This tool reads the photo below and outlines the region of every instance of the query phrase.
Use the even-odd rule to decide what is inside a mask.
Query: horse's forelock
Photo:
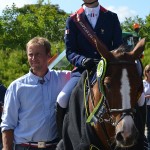
[[[115,49],[110,52],[114,55],[113,56],[111,60],[107,60],[109,61],[113,61],[124,60],[128,60],[128,61],[133,59],[133,56],[132,58],[129,52],[132,50],[126,45],[122,45],[117,49]]]
[[[117,51],[121,53],[122,51],[122,53],[125,52],[130,52],[131,51],[131,47],[127,45],[123,44],[121,45],[116,49],[112,50],[112,52],[115,51]]]

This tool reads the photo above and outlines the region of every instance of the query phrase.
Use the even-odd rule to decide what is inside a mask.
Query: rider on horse
[[[57,121],[60,137],[62,130],[63,118],[67,108],[69,99],[72,91],[79,79],[84,70],[89,69],[87,70],[92,70],[92,69],[96,70],[96,65],[94,61],[94,59],[100,60],[101,56],[98,52],[96,47],[91,43],[91,39],[88,38],[90,37],[85,36],[83,32],[84,28],[82,25],[81,29],[78,25],[78,23],[80,19],[84,20],[85,23],[89,25],[89,29],[93,31],[97,36],[107,47],[109,51],[110,51],[119,47],[122,43],[122,32],[119,20],[117,14],[114,13],[106,9],[99,4],[98,0],[83,0],[84,2],[79,10],[68,18],[66,22],[65,40],[66,50],[66,56],[69,62],[75,66],[75,68],[72,72],[72,74],[71,78],[64,88],[63,89],[58,96],[57,101],[57,109],[56,113],[57,117]],[[77,17],[80,16],[80,18]]]

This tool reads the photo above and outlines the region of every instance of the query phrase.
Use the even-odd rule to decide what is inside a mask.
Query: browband
[[[92,4],[96,2],[98,2],[98,0],[95,0],[95,1],[88,3],[86,2],[81,5],[83,6],[85,4]]]

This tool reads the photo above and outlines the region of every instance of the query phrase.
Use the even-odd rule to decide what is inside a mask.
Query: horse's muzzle
[[[134,126],[132,130],[131,134],[127,135],[126,134],[124,131],[120,131],[117,133],[116,134],[116,139],[117,147],[128,148],[126,147],[131,147],[135,145],[137,141],[139,133],[136,127]]]

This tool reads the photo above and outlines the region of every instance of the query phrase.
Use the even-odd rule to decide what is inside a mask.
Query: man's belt
[[[29,142],[18,144],[16,145],[19,145],[23,147],[28,147],[41,148],[45,148],[49,147],[53,148],[51,147],[55,148],[58,143],[58,139],[55,140],[47,142],[40,141],[38,142]]]
[[[55,148],[58,143],[52,143],[42,142],[38,142],[36,143],[25,143],[19,144],[20,146],[25,147],[30,147],[39,148],[43,148],[54,147]]]

